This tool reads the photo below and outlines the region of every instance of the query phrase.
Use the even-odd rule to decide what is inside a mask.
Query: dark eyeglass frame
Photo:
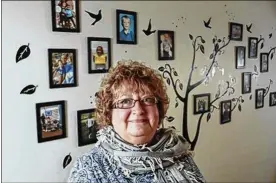
[[[159,101],[156,97],[152,96],[148,96],[137,100],[135,100],[131,98],[125,98],[117,101],[112,104],[112,109],[129,109],[134,107],[137,101],[139,101],[141,105],[146,106],[151,106],[155,105],[159,103]],[[132,101],[132,105],[128,107],[118,107],[120,102],[124,101],[125,100],[130,100]],[[150,99],[154,99],[154,103],[150,104],[147,104],[144,102],[143,101],[150,98]]]

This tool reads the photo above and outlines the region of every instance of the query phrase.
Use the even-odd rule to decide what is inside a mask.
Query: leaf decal
[[[241,102],[244,103],[244,99],[242,99]]]
[[[189,37],[192,41],[193,40],[193,36],[190,34],[189,33]]]
[[[215,39],[214,37],[212,41],[213,41],[213,45],[214,44],[216,40]]]
[[[234,98],[232,98],[232,102],[235,102],[237,100]]]
[[[165,68],[162,66],[157,69],[162,72],[163,72]]]
[[[20,61],[21,60],[22,60],[26,58],[30,55],[31,52],[29,46],[29,42],[28,45],[22,45],[18,50],[16,56],[16,63]]]
[[[202,38],[201,37],[201,42],[204,44],[206,41]]]
[[[38,85],[34,86],[36,85],[28,85],[22,89],[20,93],[21,94],[32,94],[37,90],[35,89],[39,86]]]
[[[219,44],[221,41],[221,39],[218,39]]]
[[[183,84],[181,83],[180,82],[179,87],[182,91],[183,89]]]
[[[214,56],[213,53],[212,53],[209,58],[209,59],[213,59]]]
[[[264,44],[262,43],[260,48],[261,50],[264,46]]]
[[[257,72],[257,67],[258,66],[254,65],[254,71]]]
[[[63,168],[64,168],[69,165],[72,160],[72,158],[70,154],[70,153],[67,155],[66,155],[63,161]]]
[[[204,46],[202,45],[200,45],[200,49],[203,54],[205,53],[204,48]]]
[[[168,117],[167,121],[170,122],[172,122],[174,119],[175,118],[171,116],[169,117]]]
[[[274,53],[272,53],[270,58],[272,61],[274,54]]]
[[[175,70],[173,73],[174,73],[174,76],[178,76],[178,74]]]
[[[219,48],[218,42],[215,46],[215,52],[217,52]]]
[[[243,110],[241,109],[241,105],[239,103],[238,107],[239,111]]]
[[[249,98],[250,101],[252,98],[252,93]]]
[[[178,101],[175,105],[175,108],[179,107],[178,106]]]
[[[273,80],[270,79],[270,84],[273,84]]]
[[[209,112],[207,116],[207,123],[209,121],[211,117],[211,113]]]
[[[167,80],[166,80],[168,85],[170,85],[170,79],[168,77]]]

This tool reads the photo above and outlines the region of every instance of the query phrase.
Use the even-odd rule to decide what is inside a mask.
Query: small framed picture
[[[243,24],[236,23],[232,22],[230,22],[229,25],[229,30],[230,40],[238,41],[242,41],[243,39]]]
[[[95,109],[93,108],[94,109],[89,109],[81,110],[77,111],[77,115],[78,133],[78,146],[82,146],[94,143],[98,142],[97,141],[96,135],[97,131],[97,125],[95,117]]]
[[[261,53],[260,56],[260,72],[268,72],[269,70],[268,54],[269,53]]]
[[[264,106],[264,97],[265,89],[261,88],[263,89],[256,89],[255,92],[255,107],[256,109],[261,108],[265,107]]]
[[[269,106],[276,106],[276,92],[272,92],[270,93],[269,102]]]
[[[64,138],[66,138],[66,129],[65,108],[65,101],[53,101],[51,102],[38,103],[37,102],[36,107],[37,131],[38,143],[54,140]]]
[[[116,23],[117,31],[116,29],[117,35],[117,44],[137,44],[137,13],[132,11],[120,10],[117,9],[116,12]]]
[[[49,71],[49,82],[50,88],[56,88],[73,87],[77,86],[77,82],[76,63],[76,50],[74,49],[48,49]]]
[[[249,37],[248,40],[248,58],[257,58],[258,50],[258,38],[256,37]]]
[[[242,94],[252,93],[251,92],[251,85],[252,73],[250,72],[243,72],[242,75]]]
[[[52,31],[63,32],[80,32],[80,28],[79,11],[79,0],[51,0],[52,12]]]
[[[194,95],[194,114],[199,114],[207,112],[211,111],[210,110],[210,93],[205,93],[207,94],[202,94]]]
[[[162,30],[158,30],[158,60],[174,60],[174,52],[175,48],[174,41],[174,31]]]
[[[109,38],[92,37],[88,37],[87,39],[88,47],[88,73],[104,73],[108,72],[108,71],[111,66],[111,39]]]
[[[235,49],[235,55],[236,65],[235,63],[236,69],[241,69],[245,68],[245,64],[246,60],[245,59],[245,55],[246,47],[242,46],[236,46]]]
[[[220,103],[220,123],[223,124],[227,123],[231,121],[231,114],[232,104],[231,100],[226,100],[221,102]]]

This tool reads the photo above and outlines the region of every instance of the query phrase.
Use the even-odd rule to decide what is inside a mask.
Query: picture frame
[[[52,88],[57,88],[76,87],[77,85],[77,74],[76,70],[77,65],[76,56],[76,49],[56,49],[50,48],[52,49],[48,49],[48,53],[49,77],[49,87]]]
[[[236,69],[244,69],[245,67],[246,61],[246,57],[245,55],[246,51],[246,47],[244,46],[235,46],[235,65]]]
[[[256,37],[248,37],[248,58],[257,58],[258,56],[258,38]]]
[[[130,11],[117,9],[116,12],[116,28],[117,44],[131,44],[136,45],[137,43],[137,13],[133,11]]]
[[[252,73],[250,72],[243,72],[242,75],[242,94],[246,94],[251,93],[252,83]]]
[[[174,60],[175,58],[175,50],[174,35],[174,31],[166,30],[159,30],[157,31],[158,41],[158,60]]]
[[[269,70],[269,57],[268,53],[260,53],[260,71],[261,73],[268,72]]]
[[[229,22],[229,32],[230,40],[237,41],[242,41],[243,39],[243,24],[233,22]]]
[[[80,32],[80,15],[79,7],[80,1],[78,0],[51,0],[52,22],[52,31],[55,32],[69,32],[76,33]]]
[[[256,89],[255,92],[255,109],[263,108],[264,106],[264,97],[265,89],[261,88],[262,89]]]
[[[112,60],[111,53],[111,40],[110,38],[98,37],[89,37],[87,38],[88,58],[88,73],[104,73],[108,72],[109,68],[111,67],[111,58]]]
[[[78,133],[78,146],[83,146],[91,144],[98,142],[97,141],[96,135],[98,126],[95,117],[95,108],[91,108],[93,109],[86,109],[77,111],[77,115]]]
[[[276,106],[276,92],[270,92],[269,102],[269,106],[272,107],[272,106]]]
[[[194,101],[194,114],[200,114],[208,112],[210,112],[210,98],[211,94],[209,93],[203,93],[205,94],[201,94],[193,95]]]
[[[231,122],[232,110],[231,111],[232,107],[232,101],[230,100],[224,100],[226,101],[221,101],[220,104],[220,124],[224,124],[230,122]]]
[[[59,101],[52,101],[48,102],[36,103],[36,113],[37,133],[38,143],[55,140],[59,139],[66,138],[66,128],[65,107],[65,103],[64,99]]]

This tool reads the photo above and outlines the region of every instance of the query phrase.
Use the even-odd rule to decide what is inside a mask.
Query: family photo
[[[268,53],[261,53],[260,56],[260,72],[268,72],[269,68],[268,57]]]
[[[258,50],[258,38],[254,37],[249,37],[248,40],[248,58],[257,58]]]
[[[243,46],[237,46],[235,47],[235,51],[236,55],[235,53],[236,59],[236,69],[241,69],[245,68],[245,54],[246,48]]]
[[[198,95],[194,95],[194,114],[199,114],[207,112],[211,111],[210,110],[210,94],[200,94]]]
[[[220,123],[223,124],[231,121],[231,107],[232,103],[231,100],[225,100],[227,101],[222,101],[220,104],[220,114],[221,118]]]
[[[251,93],[251,83],[252,73],[250,72],[245,72],[243,73],[242,74],[242,94]]]
[[[264,107],[264,94],[265,90],[263,89],[256,89],[255,92],[255,107],[256,109]]]
[[[229,25],[229,31],[230,39],[236,41],[242,41],[243,37],[243,25],[238,23],[230,22]]]
[[[159,30],[157,36],[158,34],[158,60],[174,60],[174,33],[173,31]]]
[[[271,102],[269,102],[270,104],[268,105],[272,106],[276,106],[276,92],[271,92],[270,95],[269,99],[270,97],[269,101]]]

